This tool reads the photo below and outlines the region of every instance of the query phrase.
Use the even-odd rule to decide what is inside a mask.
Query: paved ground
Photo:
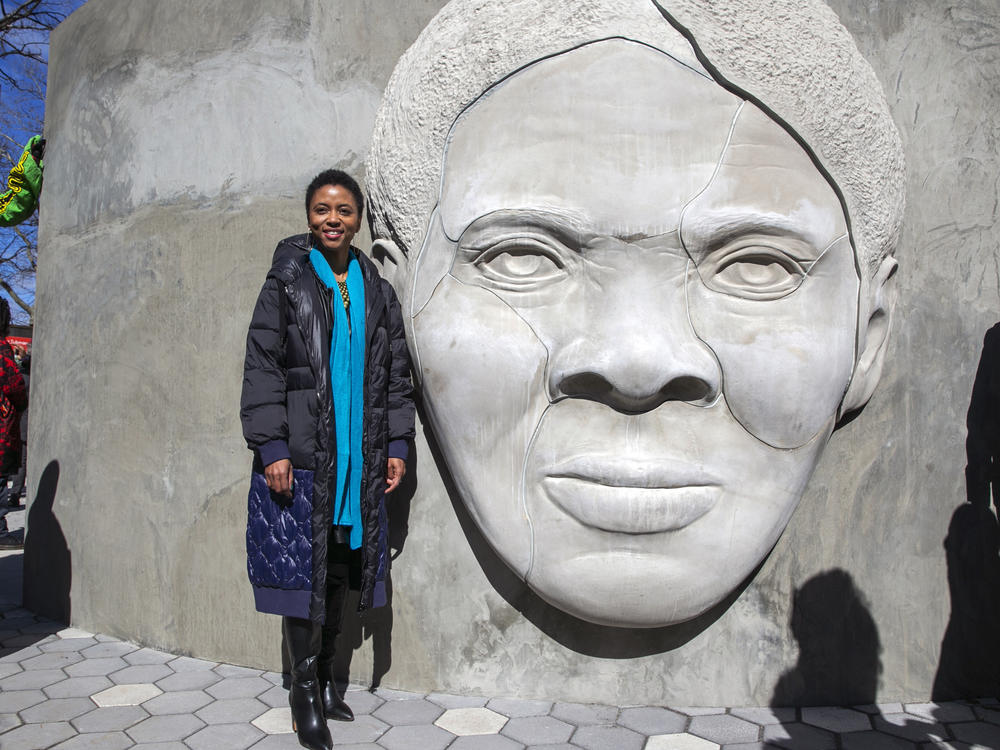
[[[292,731],[281,675],[169,654],[45,620],[20,607],[20,552],[0,552],[5,578],[0,584],[0,750],[61,750],[142,748],[164,750],[271,750],[300,747]],[[791,750],[913,750],[917,748],[1000,748],[1000,702],[992,698],[973,702],[802,709],[621,707],[437,694],[425,695],[380,689],[373,693],[355,686],[345,696],[357,716],[353,723],[330,722],[336,747],[358,750],[705,750],[749,750],[779,747]],[[23,511],[8,516],[12,529],[21,526]]]

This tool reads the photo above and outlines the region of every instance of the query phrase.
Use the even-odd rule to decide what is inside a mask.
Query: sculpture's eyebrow
[[[740,237],[751,235],[795,238],[813,249],[818,257],[829,244],[829,238],[819,237],[812,225],[796,217],[780,213],[738,212],[723,210],[703,213],[693,216],[685,214],[681,223],[681,235],[684,245],[693,253],[707,253]]]
[[[501,209],[479,217],[467,226],[459,239],[463,245],[472,245],[489,241],[499,236],[514,234],[521,232],[540,232],[554,237],[568,245],[578,245],[584,237],[593,236],[595,230],[585,226],[585,222],[571,212],[561,211],[515,209]]]

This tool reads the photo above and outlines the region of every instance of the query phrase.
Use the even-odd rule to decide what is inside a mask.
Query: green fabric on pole
[[[40,134],[32,137],[26,145],[18,162],[11,171],[7,180],[7,189],[0,197],[0,226],[12,226],[20,223],[29,218],[36,208],[42,185],[43,166],[37,162],[31,154],[32,149],[41,138]]]

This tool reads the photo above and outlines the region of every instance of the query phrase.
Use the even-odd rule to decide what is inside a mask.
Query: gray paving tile
[[[427,700],[446,709],[450,709],[480,707],[484,707],[489,699],[477,697],[453,695],[441,693],[433,693],[426,696]]]
[[[84,659],[83,656],[76,652],[57,652],[55,653],[44,653],[27,659],[20,663],[24,670],[46,669],[61,669]]]
[[[616,727],[597,725],[589,725],[578,728],[572,737],[572,743],[586,750],[641,750],[646,740],[644,736],[623,727]]]
[[[157,687],[165,691],[190,690],[200,690],[208,687],[224,679],[210,669],[200,671],[189,671],[169,674],[156,682]]]
[[[248,723],[268,710],[268,706],[253,698],[216,700],[195,712],[195,715],[207,724]]]
[[[723,707],[701,707],[695,706],[693,707],[670,707],[675,711],[691,717],[721,714],[725,713],[726,709]]]
[[[206,692],[218,699],[253,698],[272,688],[272,684],[258,676],[232,677],[224,679],[206,688]]]
[[[294,734],[267,735],[259,742],[253,746],[253,750],[301,750],[301,747]],[[354,745],[356,744],[343,745],[335,739],[335,746],[340,750],[345,750],[345,748],[370,748],[374,750],[384,750],[380,746],[372,744]]]
[[[398,700],[407,700],[422,699],[424,696],[415,693],[387,688],[379,687],[375,692],[376,695],[387,701]]]
[[[664,708],[654,707],[635,707],[633,708],[625,708],[620,711],[617,722],[620,725],[646,735],[678,733],[685,731],[689,718]]]
[[[124,655],[125,661],[134,666],[143,665],[148,665],[165,664],[176,658],[174,655],[151,648],[140,648]]]
[[[511,718],[548,715],[554,704],[548,701],[518,699],[514,698],[495,698],[488,701],[486,707]]]
[[[5,646],[0,653],[0,663],[5,662],[18,662],[33,656],[41,655],[43,652],[38,648],[34,646],[19,647],[9,648]]]
[[[135,742],[152,742],[179,741],[184,739],[205,726],[196,716],[181,714],[177,715],[154,716],[141,721],[126,732]]]
[[[171,669],[177,672],[200,671],[211,670],[219,666],[219,663],[185,656],[181,656],[175,658],[167,664]]]
[[[760,739],[761,729],[758,725],[728,714],[699,716],[691,719],[687,732],[691,734],[719,744],[755,742]]]
[[[13,674],[15,674],[23,670],[23,668],[18,662],[0,662],[0,679],[2,679]]]
[[[564,703],[555,703],[551,711],[551,716],[578,726],[605,724],[614,724],[618,714],[617,707],[592,704]]]
[[[126,734],[120,732],[109,732],[96,734],[81,734],[71,738],[55,746],[52,750],[123,750],[134,747],[132,741]]]
[[[94,709],[96,705],[88,698],[64,698],[47,700],[21,712],[21,718],[26,723],[67,722]]]
[[[973,721],[975,717],[970,707],[956,702],[943,702],[941,703],[918,703],[904,704],[903,708],[908,713],[944,723],[967,721]]]
[[[380,738],[378,744],[387,750],[413,750],[417,747],[421,750],[443,750],[456,738],[452,734],[432,725],[424,725],[422,726],[412,726],[392,727]]]
[[[1,734],[21,724],[22,722],[16,714],[12,713],[8,713],[4,714],[0,714],[0,734]]]
[[[531,745],[526,747],[526,750],[579,750],[576,747],[567,743],[561,743],[552,745],[547,744],[543,745]]]
[[[0,691],[5,692],[22,690],[41,689],[66,678],[66,674],[62,670],[56,669],[44,669],[23,671],[0,680]]]
[[[512,717],[499,733],[523,743],[549,744],[567,742],[576,728],[572,725],[550,716]]]
[[[835,746],[834,735],[824,730],[796,722],[764,726],[763,740],[780,747],[788,748],[788,750],[834,750]]]
[[[1000,724],[1000,710],[997,710],[997,706],[975,706],[973,709],[975,715],[981,720],[996,724]]]
[[[369,715],[357,716],[353,722],[329,722],[331,733],[337,745],[344,744],[373,743],[380,739],[390,728],[387,724]]]
[[[478,736],[470,736],[458,737],[452,744],[448,746],[448,750],[521,750],[524,748],[523,744],[502,736],[496,735],[480,735]]]
[[[191,750],[182,742],[165,742],[161,743],[141,743],[132,746],[131,750]]]
[[[916,744],[900,738],[887,735],[872,731],[846,733],[841,736],[841,750],[916,750]]]
[[[775,724],[796,721],[796,709],[785,707],[744,707],[730,709],[730,714],[762,726],[770,724]]]
[[[873,717],[874,726],[877,731],[895,736],[915,742],[921,742],[946,738],[949,734],[942,724],[910,714],[895,713]]]
[[[288,706],[288,691],[279,686],[274,686],[263,693],[257,696],[258,700],[273,708],[278,708]],[[351,707],[355,714],[359,713],[358,709],[352,704],[350,693],[344,699]]]
[[[721,750],[772,750],[774,746],[767,745],[766,743],[760,742],[754,742],[752,743],[740,743],[721,746]]]
[[[148,717],[148,713],[138,706],[115,706],[109,707],[97,708],[73,720],[72,724],[79,732],[113,732],[126,730]]]
[[[194,750],[244,750],[260,740],[265,734],[250,724],[225,724],[206,727],[187,738],[184,743]]]
[[[422,698],[417,699],[400,701],[388,701],[373,712],[373,716],[393,726],[424,724],[431,724],[444,712],[443,708]]]
[[[82,661],[65,668],[66,674],[72,677],[93,676],[106,676],[129,666],[119,657],[113,657],[93,658],[87,657]]]
[[[76,734],[75,730],[66,722],[54,722],[56,723],[33,724],[25,724],[9,731],[2,736],[4,750],[36,750],[49,747],[70,738]]]
[[[121,657],[138,649],[136,645],[117,640],[101,642],[80,652],[88,659],[117,657]]]
[[[39,645],[40,650],[46,653],[79,652],[85,649],[96,645],[96,641],[92,638],[71,638],[69,639],[58,639],[48,642]]]
[[[805,707],[801,709],[801,723],[809,724],[836,733],[845,733],[871,730],[872,726],[870,718],[867,714],[847,708],[831,707],[816,708],[812,707]]]
[[[239,666],[223,664],[219,664],[215,669],[216,673],[225,678],[243,678],[260,677],[264,672],[260,670]]]
[[[111,680],[117,684],[155,683],[159,680],[173,674],[169,667],[160,664],[158,665],[150,665],[130,666],[112,673],[108,675]]]
[[[989,748],[1000,748],[1000,727],[985,722],[951,723],[949,727],[954,737],[961,741],[982,745]]]
[[[151,715],[183,714],[192,713],[212,702],[213,698],[203,691],[199,690],[181,691],[167,692],[143,703],[142,707]]]
[[[37,634],[28,633],[23,630],[17,635],[6,639],[2,642],[5,647],[22,648],[37,648],[39,653],[42,653],[40,646],[48,642],[55,640],[55,636],[41,637]]]
[[[260,675],[261,677],[269,682],[273,685],[282,686],[284,683],[284,678],[281,673],[271,672],[265,672]],[[352,686],[348,685],[348,689],[352,689]]]
[[[372,713],[385,703],[385,700],[377,695],[366,690],[348,690],[344,697],[345,702],[350,706],[355,715],[368,714]],[[279,705],[287,705],[287,691],[284,691],[286,697],[284,703]],[[272,695],[271,691],[268,691],[268,696]]]
[[[17,712],[46,700],[45,694],[40,690],[18,690],[16,691],[6,690],[0,692],[0,714]]]
[[[854,707],[858,710],[863,710],[867,713],[874,714],[904,713],[904,711],[902,703],[894,702],[888,703],[879,703],[875,705],[875,710],[868,710],[868,706],[860,707]]]

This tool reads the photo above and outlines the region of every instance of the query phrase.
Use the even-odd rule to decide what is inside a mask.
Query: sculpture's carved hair
[[[446,140],[455,119],[490,87],[533,62],[600,39],[620,37],[648,44],[699,70],[706,71],[724,87],[757,103],[804,145],[841,197],[860,263],[872,273],[884,257],[895,252],[904,206],[904,159],[900,139],[880,85],[846,29],[821,0],[513,0],[451,0],[429,24],[398,63],[387,86],[377,118],[367,164],[372,237],[392,239],[406,253],[419,249],[438,195]]]

